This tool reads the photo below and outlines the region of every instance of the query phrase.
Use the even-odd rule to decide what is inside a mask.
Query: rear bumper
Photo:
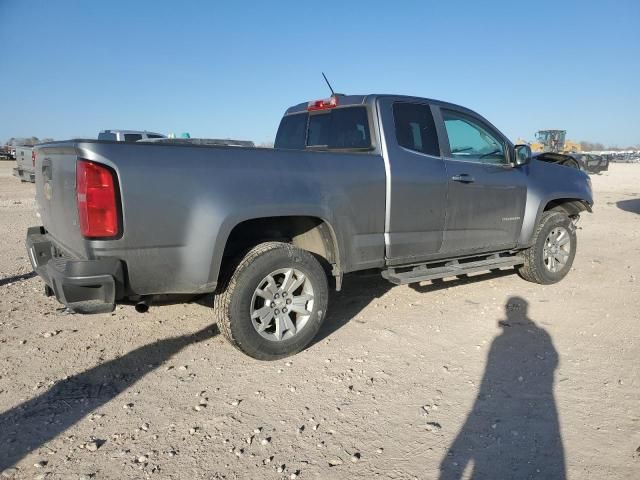
[[[28,254],[34,271],[41,277],[48,287],[46,291],[48,295],[55,295],[57,300],[72,310],[79,313],[102,313],[114,311],[116,301],[122,297],[124,282],[123,266],[121,261],[115,258],[105,258],[94,260],[88,260],[68,258],[57,254],[58,250],[50,237],[42,227],[30,227],[27,232],[26,245]]]

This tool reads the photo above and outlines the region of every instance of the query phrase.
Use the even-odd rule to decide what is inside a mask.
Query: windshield
[[[367,108],[362,106],[340,108],[310,113],[306,112],[284,116],[282,120],[276,136],[275,148],[292,149],[318,148],[337,149],[369,149],[371,145]]]

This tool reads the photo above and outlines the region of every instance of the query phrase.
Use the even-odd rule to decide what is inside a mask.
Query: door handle
[[[471,175],[467,174],[460,174],[452,177],[450,178],[454,181],[464,183],[472,183],[475,181],[473,177]]]

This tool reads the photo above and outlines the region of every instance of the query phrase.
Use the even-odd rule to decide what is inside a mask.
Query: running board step
[[[519,265],[524,263],[523,257],[516,255],[505,256],[494,255],[476,260],[469,259],[461,262],[458,260],[449,261],[444,264],[425,264],[409,267],[399,267],[391,268],[382,272],[383,278],[396,285],[400,285],[461,275],[480,271],[484,271]]]

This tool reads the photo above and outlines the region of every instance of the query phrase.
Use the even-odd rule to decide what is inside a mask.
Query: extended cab
[[[221,331],[234,346],[259,360],[280,358],[305,348],[317,332],[327,312],[329,280],[339,289],[346,273],[377,268],[391,283],[402,284],[513,266],[523,279],[544,284],[556,283],[569,272],[576,252],[576,223],[582,211],[590,211],[593,203],[589,177],[580,170],[532,159],[528,145],[515,146],[485,118],[466,108],[430,99],[390,95],[335,96],[325,100],[306,102],[288,109],[279,127],[274,149],[153,143],[123,143],[89,140],[73,140],[38,146],[36,160],[36,197],[43,225],[28,230],[27,247],[34,269],[46,283],[46,292],[77,312],[111,311],[117,302],[134,301],[145,311],[153,295],[214,293],[214,315]]]

